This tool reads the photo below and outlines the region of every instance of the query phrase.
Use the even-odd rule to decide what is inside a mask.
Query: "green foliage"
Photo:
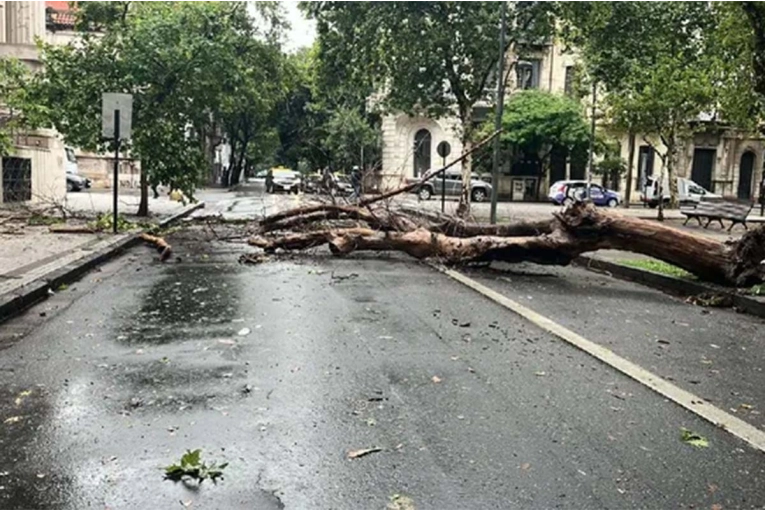
[[[30,226],[48,226],[61,223],[65,221],[63,217],[51,216],[47,215],[38,213],[33,213],[27,220],[27,224]]]
[[[332,156],[334,168],[349,171],[353,165],[360,165],[360,152],[366,148],[373,147],[379,143],[377,131],[366,120],[358,110],[341,107],[332,112],[324,127],[326,134],[324,141],[325,146]]]
[[[88,227],[96,231],[100,231],[109,232],[113,231],[113,226],[114,222],[112,213],[104,213],[95,220],[88,223]],[[125,219],[122,215],[118,215],[117,224],[117,228],[118,232],[127,232],[140,226],[144,226],[147,224],[137,224]]]
[[[690,430],[685,428],[681,428],[681,440],[686,443],[695,447],[700,448],[707,448],[709,444],[708,440],[702,436]]]
[[[751,295],[757,296],[761,296],[765,295],[765,284],[757,284],[759,285],[752,286],[747,292]]]
[[[564,37],[579,50],[589,74],[607,92],[602,106],[612,127],[622,131],[656,136],[650,139],[668,172],[672,202],[676,202],[677,192],[674,176],[674,167],[680,138],[690,134],[700,114],[712,111],[717,104],[716,60],[712,51],[713,39],[710,35],[715,25],[714,12],[710,4],[702,2],[582,2],[561,4]]]
[[[589,128],[583,114],[581,105],[571,98],[535,90],[525,90],[512,95],[503,111],[501,140],[521,148],[528,153],[536,153],[541,156],[555,146],[571,150],[578,146],[585,145],[589,142]]]
[[[196,481],[200,483],[209,478],[213,483],[217,483],[217,479],[223,477],[223,470],[227,467],[228,463],[223,463],[219,465],[215,463],[207,464],[201,461],[201,449],[187,451],[181,458],[179,463],[173,464],[164,468],[165,474],[165,479],[171,480],[176,482],[188,478]]]
[[[627,164],[625,160],[617,156],[610,156],[605,158],[596,164],[593,169],[593,172],[600,175],[608,175],[606,176],[620,175],[626,172],[627,168]]]
[[[36,103],[29,90],[32,77],[31,72],[28,67],[18,60],[11,58],[1,58],[0,63],[0,100],[5,110],[2,114],[2,119],[0,123],[0,157],[9,154],[13,151],[13,136],[18,130],[37,127],[41,122],[41,118],[44,114],[44,107]]]
[[[87,149],[104,151],[112,149],[100,136],[101,96],[103,92],[125,92],[133,94],[133,137],[126,149],[139,160],[151,184],[165,184],[191,197],[204,170],[210,166],[215,147],[222,141],[220,125],[235,147],[237,170],[241,170],[247,159],[260,155],[249,147],[264,139],[273,139],[269,125],[271,112],[282,91],[281,52],[273,41],[274,32],[258,29],[248,15],[246,2],[84,2],[77,24],[81,30],[100,29],[103,35],[81,32],[81,40],[65,46],[41,45],[41,58],[45,68],[37,79],[33,91],[39,103],[48,106],[50,121],[69,143]],[[279,9],[269,3],[257,7],[266,19],[276,22]]]
[[[695,279],[695,277],[690,273],[680,268],[662,261],[649,259],[629,259],[627,260],[619,261],[619,264],[640,269],[678,278],[689,279]]]

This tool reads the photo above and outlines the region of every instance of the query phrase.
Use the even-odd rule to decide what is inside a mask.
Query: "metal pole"
[[[115,110],[114,115],[114,129],[115,151],[114,167],[113,172],[114,184],[113,186],[114,190],[113,195],[113,233],[118,234],[118,179],[119,159],[120,137],[120,110]]]
[[[499,55],[497,67],[497,91],[495,119],[495,131],[499,131],[501,127],[503,110],[504,90],[503,76],[504,72],[505,48],[506,14],[507,4],[503,1],[501,4],[501,15],[499,45]],[[496,224],[497,218],[497,207],[499,176],[500,152],[501,145],[499,135],[494,140],[493,152],[492,173],[492,183],[490,217],[490,224]]]
[[[591,201],[591,185],[594,160],[594,146],[596,122],[595,116],[596,114],[596,87],[597,83],[593,78],[592,89],[592,99],[591,122],[591,128],[589,148],[589,157],[587,173],[586,201]]]
[[[442,190],[441,197],[441,210],[443,214],[445,211],[445,172],[442,172],[441,177]],[[445,167],[446,165],[446,159],[445,155],[442,159],[442,166]]]

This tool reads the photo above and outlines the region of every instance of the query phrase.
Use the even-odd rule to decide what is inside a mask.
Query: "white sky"
[[[315,21],[306,19],[302,13],[298,8],[298,1],[282,1],[280,2],[284,7],[287,14],[287,18],[291,25],[291,31],[287,34],[286,51],[292,51],[305,46],[310,46],[313,42],[316,36],[315,29]]]

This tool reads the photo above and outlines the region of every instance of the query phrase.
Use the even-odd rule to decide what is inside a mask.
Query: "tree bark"
[[[335,255],[342,255],[358,250],[381,251],[401,251],[419,259],[434,258],[451,263],[480,261],[533,262],[543,264],[566,265],[583,253],[604,249],[615,249],[648,255],[686,270],[704,280],[727,285],[747,286],[762,282],[765,276],[765,226],[749,231],[737,242],[725,243],[653,222],[597,210],[591,205],[576,204],[559,213],[541,231],[502,230],[502,226],[477,226],[470,232],[445,230],[448,234],[429,228],[419,227],[406,231],[384,231],[365,227],[333,228],[305,233],[295,233],[274,237],[256,236],[249,243],[271,252],[278,249],[299,250],[327,244]]]
[[[633,184],[632,184],[634,165],[634,156],[636,141],[636,136],[634,132],[629,132],[628,137],[628,160],[626,181],[625,200],[625,207],[629,208],[631,203]]]
[[[146,168],[142,167],[140,175],[140,198],[139,207],[137,212],[137,216],[142,217],[147,217],[149,214],[148,202],[149,192],[148,180],[147,175]]]

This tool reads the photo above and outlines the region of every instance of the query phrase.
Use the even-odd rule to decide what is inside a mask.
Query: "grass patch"
[[[692,274],[676,266],[657,260],[651,260],[635,259],[633,260],[628,260],[620,261],[619,264],[626,266],[649,271],[673,277],[687,279],[697,279]]]
[[[50,216],[42,214],[34,213],[28,218],[27,223],[30,226],[48,226],[56,224],[63,223],[64,219],[60,217]]]

